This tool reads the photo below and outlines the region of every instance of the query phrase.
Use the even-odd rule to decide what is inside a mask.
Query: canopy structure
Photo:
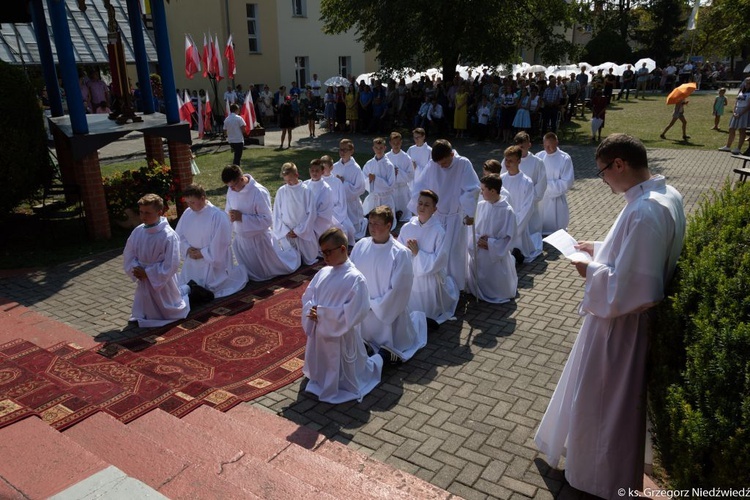
[[[75,61],[79,64],[108,64],[107,39],[107,11],[103,0],[87,0],[85,13],[78,9],[76,0],[64,0],[67,20],[69,26]],[[30,22],[14,24],[10,22],[0,24],[0,60],[13,64],[42,65],[39,48],[32,24]],[[134,63],[136,58],[125,0],[110,0],[123,35],[123,46],[126,63]],[[157,63],[156,48],[148,30],[144,30],[145,34],[144,40],[148,63]],[[44,3],[45,23],[49,38],[53,36],[52,24],[46,3]],[[52,44],[53,58],[58,59],[56,44]]]

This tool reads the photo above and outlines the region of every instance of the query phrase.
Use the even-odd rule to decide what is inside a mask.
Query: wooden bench
[[[725,80],[721,81],[717,81],[715,82],[717,86],[722,87],[730,88],[739,87],[739,86],[742,82],[742,80]]]
[[[750,176],[750,169],[742,168],[735,168],[733,172],[739,174],[739,181],[740,183],[744,183],[746,179]]]
[[[747,167],[747,163],[750,162],[750,156],[747,156],[743,154],[732,154],[731,157],[734,158],[738,159],[743,161],[742,169],[746,169]]]

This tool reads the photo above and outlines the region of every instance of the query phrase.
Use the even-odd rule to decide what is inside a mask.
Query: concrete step
[[[134,477],[157,490],[177,476],[190,465],[189,461],[178,456],[170,450],[117,420],[108,414],[101,412],[66,430],[63,434],[103,460],[115,466],[130,476]]]
[[[165,496],[138,480],[129,476],[114,466],[110,466],[105,469],[66,489],[51,497],[50,500],[75,500],[105,498],[109,500],[129,500],[133,499],[146,500],[167,500]]]
[[[412,498],[429,499],[446,499],[452,497],[450,493],[421,479],[378,461],[372,459],[367,456],[340,443],[328,440],[320,434],[310,429],[280,417],[267,410],[261,409],[244,403],[226,412],[238,418],[242,418],[256,428],[261,428],[300,446],[314,451],[316,455],[324,457],[329,460],[376,481],[397,489]],[[272,463],[276,465],[276,458]]]
[[[27,340],[45,348],[63,342],[72,343],[84,348],[95,347],[99,345],[92,337],[69,326],[35,312],[30,309],[15,302],[0,297],[0,344],[19,338]]]
[[[298,477],[273,466],[271,459],[293,444],[283,439],[268,433],[262,428],[258,429],[251,427],[248,423],[240,421],[227,414],[202,406],[182,419],[187,422],[221,436],[235,445],[241,447],[245,454],[242,460],[225,465],[223,474],[226,480],[242,486],[262,498],[284,500],[291,499],[326,499],[341,498],[306,482]],[[305,449],[295,447],[301,452]],[[324,476],[325,471],[318,472]]]
[[[73,440],[55,430],[38,418],[30,417],[14,424],[0,429],[0,457],[13,457],[9,459],[0,460],[0,479],[25,498],[38,499],[47,498],[71,486],[108,467],[108,463],[98,456],[81,446]],[[1,488],[0,497],[5,498]]]

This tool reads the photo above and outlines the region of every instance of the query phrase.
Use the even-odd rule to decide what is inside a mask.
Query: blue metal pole
[[[150,79],[148,61],[141,18],[141,14],[139,0],[127,0],[128,18],[132,39],[135,54],[136,66],[140,87],[142,107],[144,114],[152,114],[155,112],[153,100],[153,94]]]
[[[56,70],[47,28],[42,0],[32,0],[31,5],[31,12],[34,31],[38,46],[45,84],[51,112],[53,117],[59,117],[64,115],[61,94],[58,83]]]
[[[165,104],[167,121],[170,124],[175,124],[180,122],[179,113],[176,96],[176,86],[173,71],[166,18],[166,14],[163,0],[151,0],[151,5],[154,27],[155,40]]]
[[[65,0],[47,0],[50,18],[53,30],[63,84],[66,90],[66,96],[73,134],[88,134],[89,132],[83,100],[80,94],[78,76],[69,27],[67,20]]]

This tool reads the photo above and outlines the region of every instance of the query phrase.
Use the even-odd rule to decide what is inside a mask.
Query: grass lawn
[[[629,100],[614,101],[607,111],[602,137],[615,132],[624,132],[638,137],[648,148],[703,149],[715,150],[726,143],[728,126],[736,92],[727,91],[728,105],[719,125],[720,131],[711,130],[714,124],[714,118],[712,114],[712,106],[717,93],[708,91],[690,96],[684,115],[687,121],[687,135],[691,138],[687,141],[682,140],[681,122],[677,121],[666,134],[667,140],[660,139],[659,135],[670,122],[674,106],[667,106],[665,94],[647,94],[645,99],[635,100],[632,92]],[[586,119],[575,118],[561,135],[564,143],[590,144],[591,131],[590,126],[591,111],[587,110]]]
[[[626,132],[638,137],[650,148],[679,148],[713,150],[725,144],[728,123],[737,90],[729,90],[727,97],[729,102],[720,124],[721,131],[711,130],[713,124],[712,107],[716,92],[699,93],[690,97],[686,112],[688,141],[683,141],[679,120],[667,134],[667,140],[660,139],[659,135],[671,119],[673,107],[665,104],[665,94],[647,94],[646,99],[634,99],[632,92],[629,100],[614,101],[612,106],[608,108],[603,136],[615,132]],[[16,269],[48,266],[81,258],[109,249],[122,248],[129,232],[113,226],[113,240],[94,242],[88,241],[78,221],[70,221],[53,226],[41,224],[28,210],[20,210],[9,218],[0,222],[0,269]],[[271,148],[252,147],[245,150],[242,161],[244,170],[249,172],[274,195],[281,183],[280,172],[281,165],[288,161],[296,163],[300,170],[301,180],[309,177],[307,166],[312,159],[332,152],[297,149],[276,150]],[[232,152],[225,146],[218,150],[214,147],[198,150],[196,161],[201,171],[194,179],[206,188],[209,198],[216,206],[223,207],[225,203],[226,189],[220,178],[221,170],[232,161]],[[592,145],[590,126],[591,111],[587,110],[585,119],[575,118],[559,132],[563,144]],[[106,177],[118,171],[137,169],[144,165],[144,160],[102,164],[102,175]],[[360,151],[356,156],[361,166],[370,157],[369,153]],[[404,150],[411,144],[407,133]]]

